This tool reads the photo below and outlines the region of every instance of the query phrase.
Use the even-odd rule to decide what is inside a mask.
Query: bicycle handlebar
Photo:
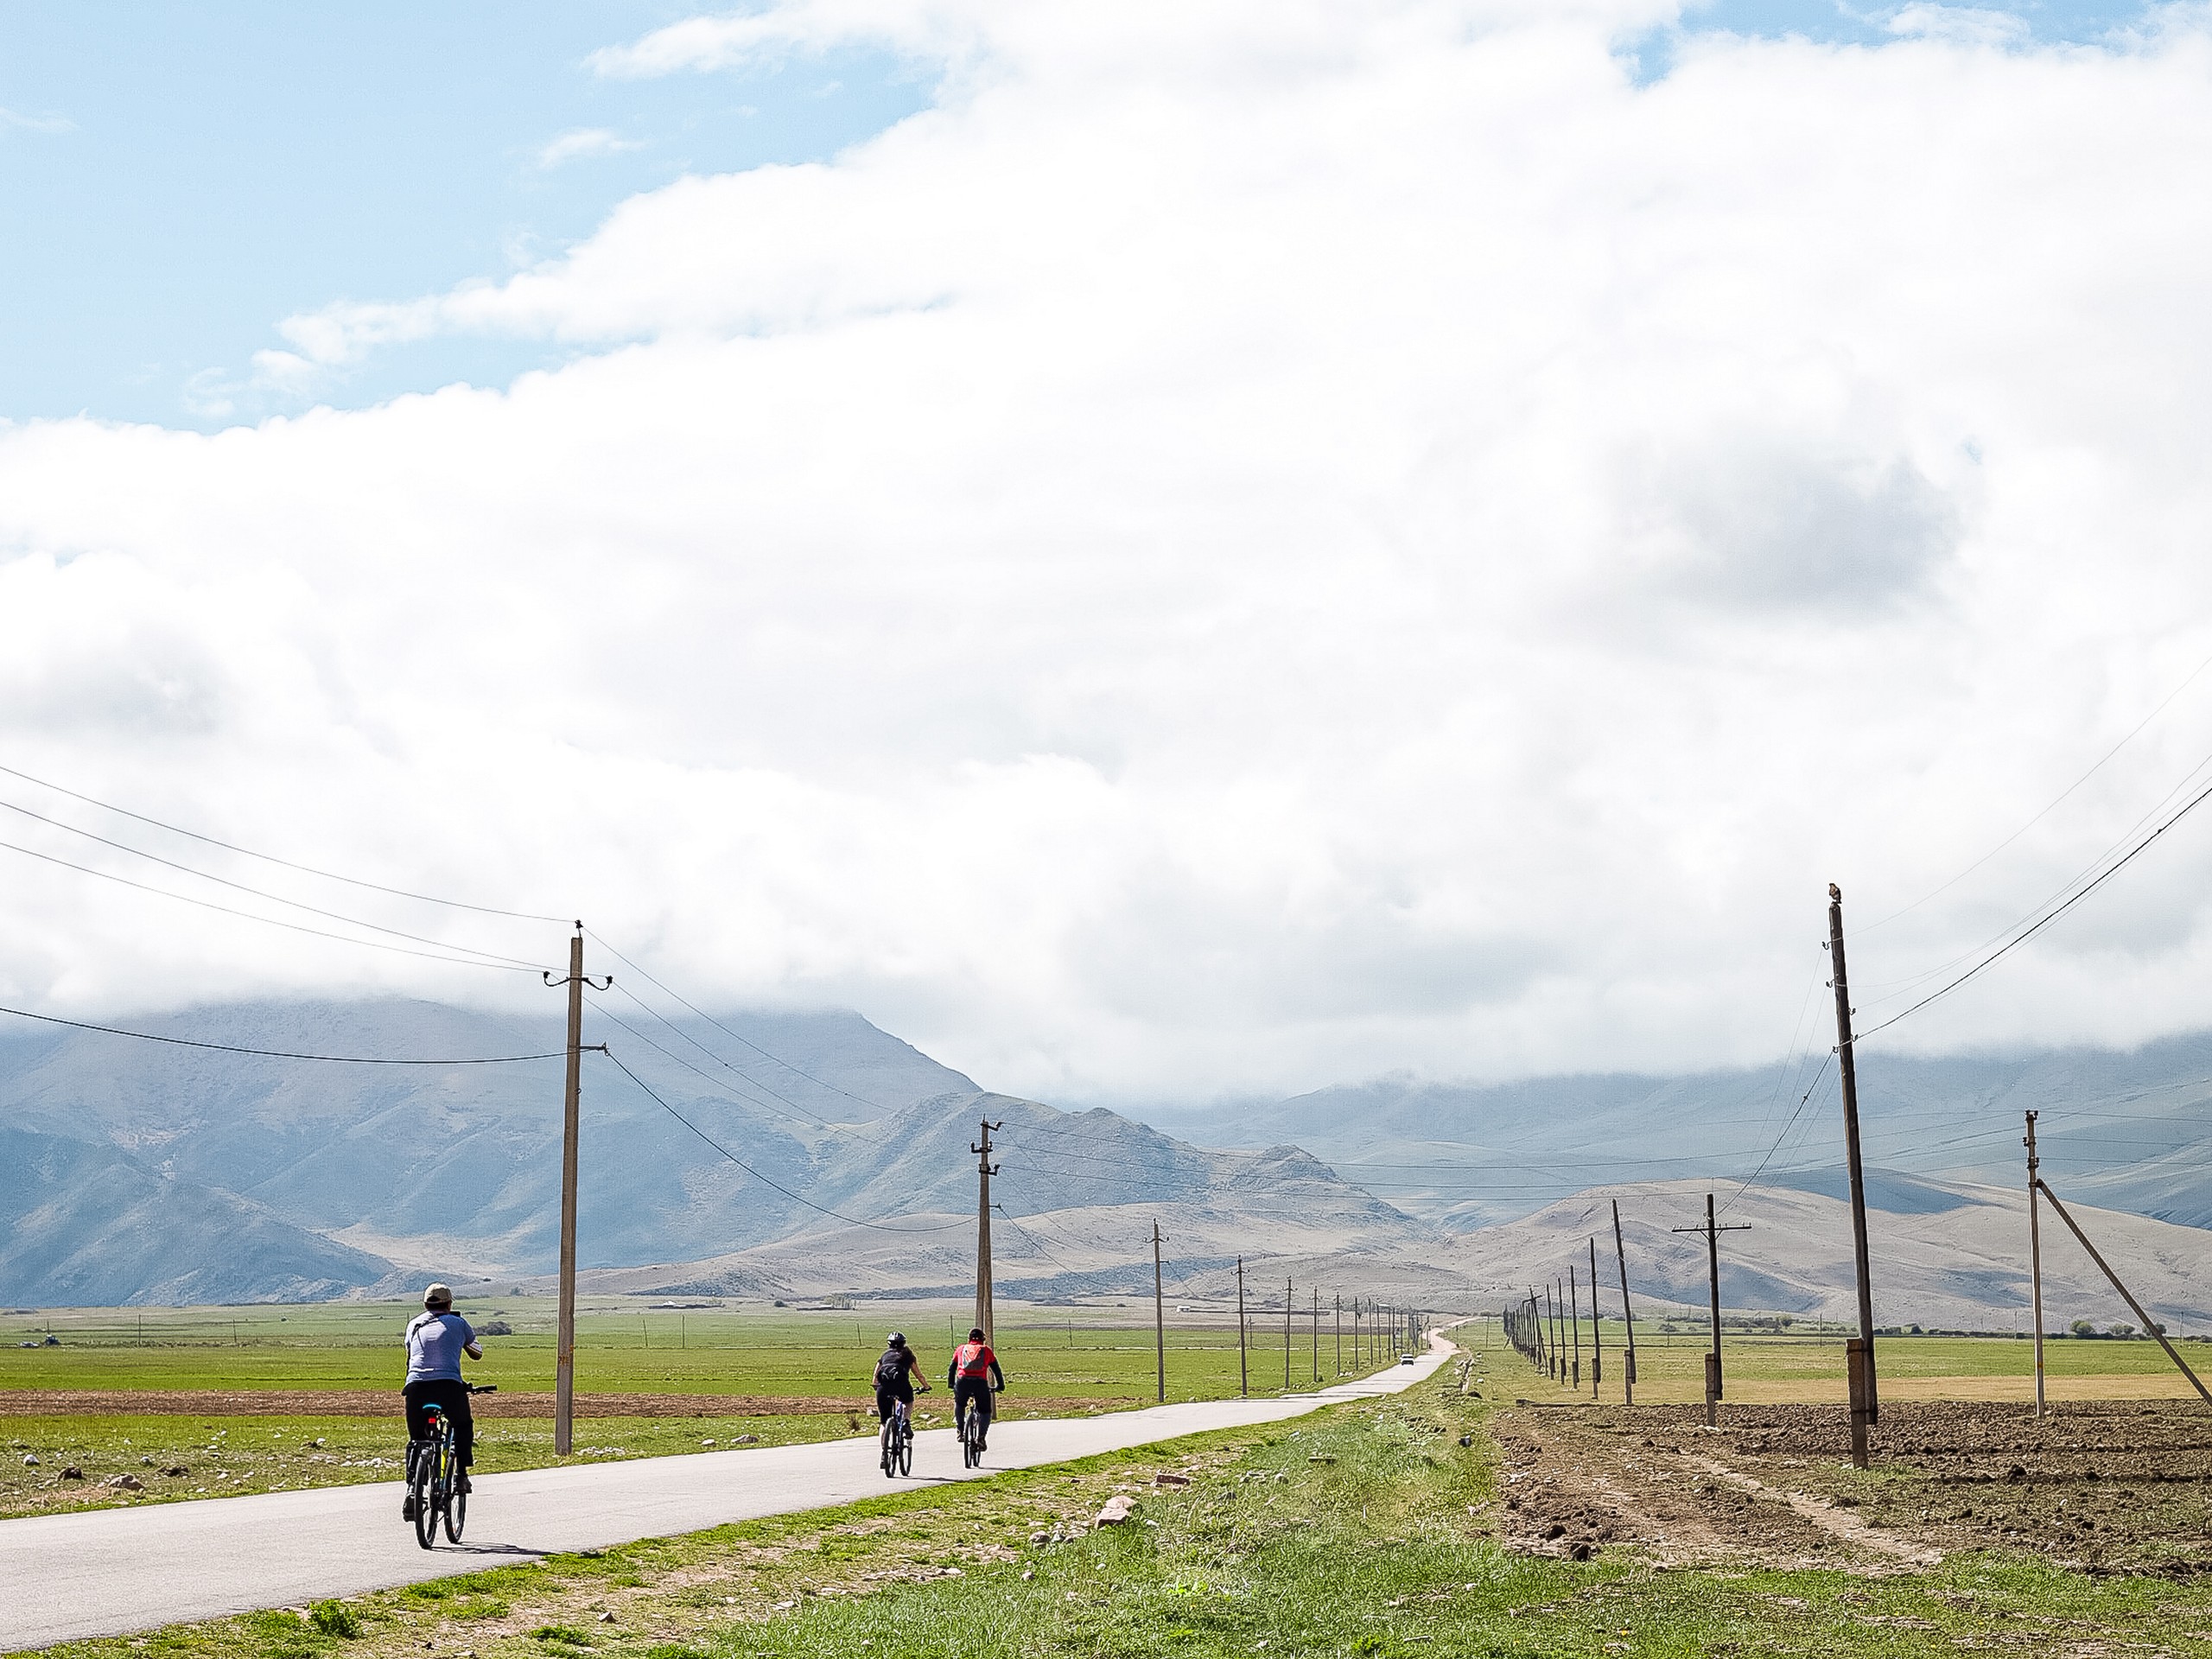
[[[498,1393],[498,1385],[479,1385],[465,1382],[464,1387],[470,1395]]]

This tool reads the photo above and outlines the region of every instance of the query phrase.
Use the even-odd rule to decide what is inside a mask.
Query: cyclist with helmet
[[[414,1520],[413,1461],[416,1447],[429,1438],[429,1411],[434,1406],[442,1409],[454,1426],[457,1454],[461,1471],[458,1488],[462,1493],[472,1490],[467,1471],[473,1460],[473,1424],[469,1393],[459,1366],[462,1355],[480,1361],[485,1356],[468,1322],[452,1311],[453,1291],[443,1283],[433,1283],[423,1292],[424,1312],[407,1325],[404,1339],[409,1361],[404,1395],[410,1444],[409,1491],[403,1503],[403,1518]]]
[[[949,1382],[954,1392],[957,1429],[963,1426],[969,1409],[982,1414],[977,1450],[984,1448],[995,1409],[994,1393],[1005,1388],[1005,1379],[995,1356],[987,1342],[981,1326],[970,1328],[967,1340],[955,1351],[949,1372]]]
[[[874,1382],[880,1426],[880,1452],[888,1454],[890,1427],[896,1406],[903,1402],[911,1412],[916,1389],[925,1393],[930,1389],[918,1358],[909,1347],[903,1332],[893,1331],[887,1338],[887,1348],[875,1364]]]

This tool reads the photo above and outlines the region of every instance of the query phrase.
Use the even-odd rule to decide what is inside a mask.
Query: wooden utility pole
[[[995,1347],[989,1182],[998,1170],[990,1160],[992,1133],[1004,1125],[981,1119],[980,1142],[971,1144],[971,1151],[978,1155],[979,1190],[975,1324],[984,1331],[986,1344]]]
[[[1581,1370],[1580,1340],[1580,1321],[1576,1267],[1571,1263],[1568,1279],[1568,1307],[1570,1325],[1573,1334],[1573,1374],[1572,1385],[1579,1391]]]
[[[1871,1274],[1856,1084],[1854,1042],[1848,988],[1840,889],[1834,882],[1829,885],[1829,941],[1837,1020],[1839,1067],[1844,1116],[1853,1221],[1859,1332],[1856,1354],[1847,1347],[1847,1360],[1850,1389],[1853,1465],[1868,1466],[1867,1432],[1878,1422],[1878,1403],[1871,1292]]]
[[[1318,1389],[1321,1380],[1319,1364],[1319,1313],[1318,1285],[1312,1290],[1312,1333],[1313,1366],[1314,1384]]]
[[[1720,1311],[1718,1268],[1718,1236],[1721,1231],[1749,1230],[1749,1224],[1716,1224],[1713,1195],[1708,1192],[1706,1201],[1706,1220],[1701,1227],[1675,1228],[1675,1232],[1703,1232],[1708,1242],[1710,1308],[1712,1347],[1707,1358],[1705,1400],[1707,1427],[1717,1426],[1717,1407],[1722,1397],[1723,1388]]]
[[[1594,1235],[1588,1241],[1590,1254],[1590,1268],[1592,1303],[1591,1321],[1592,1328],[1592,1379],[1593,1400],[1598,1397],[1601,1379],[1602,1365],[1600,1347],[1599,1298],[1596,1287],[1598,1271],[1596,1261]]]
[[[1284,1369],[1284,1392],[1287,1392],[1291,1386],[1291,1355],[1293,1342],[1293,1323],[1294,1303],[1293,1281],[1287,1277],[1286,1285]]]
[[[1155,1269],[1155,1328],[1157,1376],[1157,1401],[1165,1403],[1164,1306],[1160,1247],[1163,1241],[1156,1218],[1153,1224],[1152,1243]]]
[[[550,972],[543,976],[547,985],[564,985],[568,992],[568,1012],[559,1247],[558,1306],[556,1324],[555,1448],[557,1456],[569,1456],[572,1445],[575,1306],[576,1238],[578,1199],[582,993],[589,982],[583,971],[583,925],[579,920],[570,942],[569,971],[565,979],[556,981]],[[611,976],[594,989],[611,987]]]
[[[1240,1397],[1248,1397],[1249,1390],[1243,1264],[1240,1255],[1236,1259],[1237,1309],[1239,1332]]]
[[[2036,1137],[2037,1111],[2025,1112],[2025,1139],[2031,1243],[2032,1335],[2034,1359],[2035,1414],[2039,1419],[2045,1414],[2045,1378],[2038,1211],[2039,1165]]]
[[[1632,1315],[1621,1224],[1617,1199],[1611,1202],[1623,1301],[1625,1337],[1625,1368],[1624,1383],[1624,1405],[1633,1405],[1633,1387],[1637,1380],[1637,1366]]]
[[[1341,1294],[1333,1294],[1335,1370],[1336,1375],[1340,1377],[1344,1374],[1343,1351],[1343,1311]]]

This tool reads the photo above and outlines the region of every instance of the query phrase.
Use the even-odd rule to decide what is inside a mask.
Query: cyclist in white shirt
[[[484,1354],[468,1322],[452,1311],[452,1290],[443,1283],[432,1283],[424,1292],[424,1312],[408,1325],[404,1339],[408,1353],[408,1369],[404,1390],[410,1443],[409,1492],[403,1503],[404,1519],[414,1519],[412,1448],[429,1437],[429,1408],[439,1406],[454,1426],[457,1456],[461,1470],[458,1490],[471,1491],[467,1471],[473,1460],[474,1430],[469,1393],[460,1368],[461,1356],[481,1361]]]

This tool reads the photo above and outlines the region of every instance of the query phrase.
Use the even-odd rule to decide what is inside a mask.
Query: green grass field
[[[396,1303],[180,1310],[86,1310],[0,1314],[0,1433],[11,1454],[0,1466],[0,1516],[398,1478],[400,1333],[416,1308]],[[599,1298],[580,1306],[576,1385],[582,1396],[677,1395],[696,1400],[699,1415],[579,1415],[571,1459],[664,1455],[731,1445],[745,1434],[766,1446],[872,1432],[870,1374],[887,1329],[905,1329],[940,1389],[919,1404],[925,1425],[940,1403],[950,1331],[964,1336],[972,1312],[965,1304],[866,1304],[861,1311],[803,1312],[760,1306],[640,1311],[633,1302]],[[1132,1408],[1154,1402],[1158,1376],[1149,1304],[1075,1309],[1002,1308],[996,1344],[1010,1381],[1001,1407],[1008,1416]],[[555,1306],[550,1299],[504,1298],[461,1305],[477,1325],[504,1318],[515,1334],[486,1338],[486,1359],[469,1372],[509,1395],[553,1390]],[[1171,1315],[1166,1382],[1171,1402],[1235,1395],[1241,1385],[1235,1323]],[[557,1463],[548,1415],[479,1417],[479,1467],[487,1472]],[[183,1414],[153,1411],[157,1396],[210,1391],[352,1394],[381,1415],[334,1414],[335,1404],[260,1414],[239,1406]],[[144,1396],[148,1410],[8,1412],[5,1401],[54,1389]],[[1280,1325],[1249,1332],[1247,1358],[1252,1394],[1281,1392],[1285,1356]],[[1291,1385],[1313,1384],[1311,1328],[1291,1345]],[[718,1401],[810,1402],[808,1409],[733,1414]],[[1336,1364],[1332,1338],[1321,1349],[1325,1373]],[[142,1491],[107,1484],[129,1475]]]
[[[398,1336],[416,1307],[397,1303],[181,1310],[88,1310],[0,1314],[0,1390],[397,1389],[403,1374]],[[654,1312],[612,1298],[579,1306],[576,1386],[583,1393],[649,1393],[866,1398],[873,1363],[888,1329],[902,1327],[940,1383],[954,1332],[963,1337],[971,1313],[943,1302],[865,1304],[859,1312],[803,1313],[758,1306]],[[1110,1405],[1153,1400],[1157,1384],[1150,1306],[1052,1310],[1007,1305],[996,1322],[998,1351],[1010,1379],[1009,1407],[1027,1396]],[[478,1325],[503,1318],[515,1334],[486,1338],[486,1358],[471,1376],[509,1391],[544,1392],[554,1388],[554,1306],[550,1299],[506,1299],[461,1303],[459,1310]],[[1217,1398],[1238,1392],[1240,1372],[1234,1319],[1170,1315],[1166,1388],[1169,1399]],[[1247,1344],[1252,1393],[1281,1392],[1284,1379],[1282,1328],[1254,1324]],[[1291,1351],[1291,1385],[1310,1387],[1314,1376],[1311,1330],[1300,1330]],[[1320,1357],[1324,1375],[1334,1372],[1336,1349],[1325,1329]],[[24,1347],[52,1332],[60,1346]]]

